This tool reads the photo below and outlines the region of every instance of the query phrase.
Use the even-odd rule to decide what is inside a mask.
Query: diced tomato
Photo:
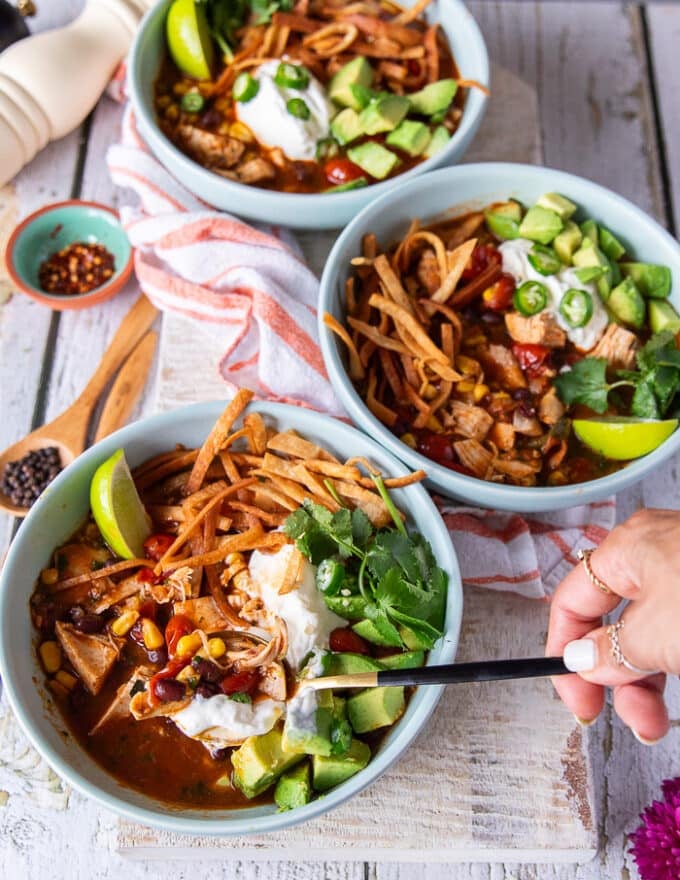
[[[329,639],[329,645],[332,651],[339,652],[346,652],[362,654],[369,654],[369,650],[367,642],[349,628],[337,628],[331,632]]]
[[[419,76],[421,72],[421,68],[420,64],[417,60],[413,59],[408,59],[407,64],[407,68],[410,75],[415,76]]]
[[[164,578],[162,573],[157,575],[151,567],[145,567],[140,569],[137,575],[138,580],[145,583],[158,584],[162,582]]]
[[[256,688],[259,681],[259,675],[257,671],[253,670],[247,670],[227,676],[220,681],[220,687],[223,693],[227,695],[238,693],[246,693],[251,694]]]
[[[418,436],[417,443],[417,451],[436,462],[445,465],[454,460],[454,454],[452,445],[450,439],[444,435],[431,432],[423,432]]]
[[[474,279],[483,271],[491,265],[496,265],[500,266],[502,263],[502,256],[499,250],[493,244],[486,244],[482,245],[477,245],[474,249],[468,263],[462,273],[462,279],[468,281]]]
[[[522,370],[530,376],[540,376],[547,367],[551,352],[549,347],[538,344],[531,344],[513,343],[512,350]]]
[[[144,543],[144,551],[147,558],[157,561],[165,554],[172,544],[174,540],[174,536],[166,533],[157,533],[148,537]]]
[[[328,182],[332,185],[341,185],[356,180],[365,175],[363,170],[348,159],[344,158],[332,158],[327,161],[324,166],[324,173]]]
[[[507,309],[512,304],[513,296],[515,289],[515,283],[514,278],[505,272],[498,281],[493,285],[485,290],[482,295],[482,303],[483,307],[495,311],[501,311]]]
[[[165,629],[165,639],[169,654],[174,655],[177,644],[182,637],[194,631],[195,627],[193,623],[187,616],[180,614],[175,614],[170,619]]]

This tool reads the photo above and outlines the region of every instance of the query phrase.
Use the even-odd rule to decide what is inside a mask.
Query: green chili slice
[[[513,296],[513,304],[517,311],[524,316],[531,316],[536,314],[543,310],[547,304],[548,292],[545,286],[540,282],[532,280],[523,283],[515,292]]]
[[[253,99],[257,94],[259,90],[259,82],[255,79],[247,72],[243,72],[237,76],[234,83],[233,90],[233,96],[235,100],[240,102],[245,103]]]
[[[308,86],[310,79],[309,73],[305,67],[285,62],[281,62],[278,67],[274,79],[275,83],[281,87],[302,90]]]
[[[286,104],[287,111],[293,116],[300,119],[305,120],[309,119],[310,115],[310,109],[304,100],[300,98],[291,98]]]
[[[540,244],[534,244],[528,255],[528,260],[532,267],[538,272],[543,275],[553,275],[560,271],[562,264],[557,254],[554,249],[548,246]]]
[[[584,290],[575,288],[569,288],[560,301],[559,309],[560,313],[569,326],[573,328],[584,327],[590,320],[593,313],[593,299],[590,293]]]
[[[181,107],[183,111],[191,113],[197,113],[201,111],[205,105],[205,100],[201,94],[197,92],[186,92],[181,99]]]
[[[330,558],[327,558],[320,563],[317,569],[316,576],[316,585],[319,590],[326,595],[332,596],[338,594],[345,580],[345,568],[339,561]]]
[[[337,141],[332,137],[320,139],[317,144],[315,157],[317,161],[324,161],[337,155],[340,151],[340,147]]]

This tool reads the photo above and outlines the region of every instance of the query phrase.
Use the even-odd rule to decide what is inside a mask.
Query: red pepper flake
[[[115,258],[103,245],[96,243],[75,242],[49,256],[39,267],[39,282],[41,289],[48,293],[74,295],[86,293],[106,283],[115,272]]]

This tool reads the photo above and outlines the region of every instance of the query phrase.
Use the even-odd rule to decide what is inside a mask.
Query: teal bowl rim
[[[343,251],[350,240],[372,230],[371,221],[377,215],[387,212],[392,203],[416,196],[424,181],[440,181],[443,188],[455,193],[456,181],[478,176],[481,190],[485,174],[501,173],[507,175],[509,192],[517,188],[512,174],[529,174],[546,178],[546,191],[558,190],[569,194],[570,185],[588,186],[597,196],[636,214],[677,255],[680,266],[680,245],[660,224],[632,202],[603,186],[580,176],[547,167],[520,163],[481,162],[435,170],[416,180],[405,181],[364,208],[345,228],[336,241],[326,261],[321,279],[318,312],[318,329],[322,354],[332,387],[356,426],[367,433],[412,469],[427,470],[429,487],[450,497],[484,507],[526,512],[543,512],[602,500],[636,482],[680,449],[680,427],[655,450],[609,475],[583,483],[557,487],[524,487],[497,484],[460,474],[437,464],[404,444],[370,412],[353,387],[341,357],[335,336],[324,323],[323,316],[335,300],[336,285],[344,267],[339,265]],[[451,196],[451,212],[456,208],[455,194]],[[634,244],[634,233],[630,237]]]
[[[142,133],[156,158],[193,194],[193,187],[183,181],[195,175],[206,186],[215,187],[236,198],[240,196],[249,202],[255,193],[258,204],[273,198],[283,208],[293,209],[300,199],[307,209],[325,213],[328,209],[328,193],[289,193],[267,190],[230,180],[209,171],[178,149],[161,130],[152,111],[147,113],[141,80],[141,68],[143,48],[147,30],[171,0],[159,0],[154,6],[146,12],[138,28],[130,51],[128,80],[132,105]],[[410,180],[451,160],[452,155],[456,153],[456,161],[462,157],[481,124],[489,97],[476,89],[468,97],[461,121],[446,147],[433,157],[422,162],[400,175],[359,190],[333,194],[333,204],[340,208],[365,203],[368,192],[374,199],[390,191],[402,181]],[[476,21],[462,0],[442,0],[456,8],[456,12],[464,21],[468,40],[474,43],[482,74],[476,78],[487,89],[490,83],[490,62],[484,37]],[[251,216],[242,202],[235,213]],[[265,212],[257,211],[252,217],[266,221]]]
[[[15,226],[5,247],[5,261],[8,273],[13,284],[26,295],[43,305],[47,305],[55,311],[76,310],[99,304],[108,300],[118,293],[127,282],[132,273],[134,262],[134,250],[123,227],[117,209],[96,201],[76,199],[67,199],[61,201],[47,204],[28,215]],[[122,240],[126,241],[128,254],[125,263],[117,269],[107,282],[86,293],[70,295],[51,294],[28,283],[15,267],[14,252],[22,237],[34,222],[41,217],[63,208],[71,208],[79,212],[85,210],[100,212],[112,217]]]
[[[213,401],[188,406],[151,416],[121,429],[88,449],[61,473],[31,509],[12,543],[0,576],[0,674],[11,707],[20,725],[33,745],[50,766],[76,790],[107,808],[133,821],[175,832],[199,835],[231,836],[270,832],[293,826],[322,815],[360,792],[377,779],[405,752],[425,726],[443,691],[443,686],[430,686],[417,690],[409,704],[418,707],[400,732],[401,720],[395,727],[396,735],[365,769],[334,790],[303,807],[292,811],[239,819],[240,809],[215,812],[215,818],[192,818],[181,812],[165,812],[129,803],[124,798],[107,793],[81,776],[77,768],[66,761],[41,737],[40,724],[53,724],[45,715],[39,725],[34,725],[13,682],[12,663],[18,658],[9,656],[7,634],[13,623],[5,613],[12,587],[12,572],[30,548],[32,527],[55,498],[68,493],[71,477],[81,469],[94,469],[102,460],[127,443],[153,432],[158,436],[171,436],[173,424],[179,417],[216,418],[224,409],[224,402]],[[448,531],[434,503],[421,483],[406,488],[423,512],[415,519],[424,522],[423,533],[434,537],[436,543],[448,549],[448,558],[437,560],[449,576],[445,634],[437,644],[439,662],[453,662],[460,632],[463,602],[462,582],[456,553]],[[285,425],[291,411],[305,422],[311,421],[333,438],[336,446],[345,447],[357,439],[395,475],[408,474],[408,469],[381,446],[355,428],[321,413],[284,404],[255,401],[247,409],[272,416]],[[25,596],[27,615],[29,596]]]

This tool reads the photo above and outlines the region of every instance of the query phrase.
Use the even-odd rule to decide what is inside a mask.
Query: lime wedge
[[[150,522],[139,496],[122,449],[117,451],[98,468],[92,479],[90,489],[90,502],[95,521],[104,539],[117,556],[127,559],[143,556],[143,544],[150,533]]]
[[[207,80],[211,78],[211,70],[214,59],[214,48],[203,4],[197,3],[193,0],[174,0],[169,9],[166,21],[166,33],[168,48],[175,63],[182,72],[197,80]]]
[[[658,420],[644,420],[628,417],[612,417],[586,420],[577,419],[573,420],[573,428],[578,438],[586,445],[607,458],[615,460],[629,460],[643,456],[654,450],[674,432],[678,425],[678,419]]]

